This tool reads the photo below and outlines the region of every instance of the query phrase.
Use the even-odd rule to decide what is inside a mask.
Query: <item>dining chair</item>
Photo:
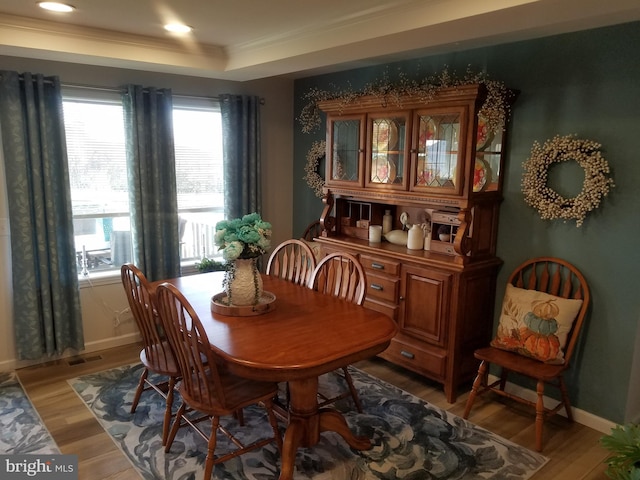
[[[315,220],[308,225],[302,235],[302,239],[309,241],[311,241],[315,238],[320,237],[322,230],[322,226],[319,220]]]
[[[277,383],[256,381],[235,376],[223,367],[223,362],[213,351],[201,321],[191,305],[181,292],[173,284],[163,283],[156,290],[157,305],[169,341],[176,354],[179,367],[182,374],[178,387],[182,400],[171,428],[164,452],[169,452],[178,431],[182,426],[189,425],[208,443],[204,475],[204,479],[210,480],[214,465],[225,461],[275,441],[279,452],[282,452],[282,441],[273,409],[273,399],[277,393]],[[273,436],[257,440],[246,446],[220,423],[220,416],[233,415],[252,404],[261,404],[267,411],[268,419],[273,431]],[[214,457],[217,441],[216,437],[218,431],[226,435],[237,448],[218,457]],[[196,424],[211,419],[211,435],[204,433]],[[203,414],[196,419],[185,414],[189,411],[196,411]]]
[[[131,263],[124,263],[121,268],[121,276],[122,282],[132,314],[142,337],[143,347],[140,353],[140,359],[144,368],[139,380],[131,407],[131,413],[135,412],[143,391],[152,389],[161,395],[165,400],[166,404],[163,423],[162,444],[166,444],[171,420],[175,385],[180,373],[174,354],[162,331],[161,321],[158,316],[149,287],[149,282],[141,270]],[[162,376],[161,381],[155,382],[149,378],[149,373],[155,373]]]
[[[356,257],[346,252],[333,252],[322,258],[312,273],[308,286],[312,289],[325,294],[340,298],[358,305],[362,305],[366,291],[366,276],[363,267]],[[362,405],[347,366],[341,368],[339,374],[344,378],[348,386],[348,390],[338,395],[331,397],[321,396],[320,407],[334,403],[339,400],[351,396],[356,406],[358,412],[363,413]]]
[[[553,257],[540,257],[525,261],[514,270],[509,277],[500,315],[498,330],[490,346],[476,350],[473,355],[481,362],[463,413],[463,418],[467,419],[478,396],[490,391],[507,398],[535,408],[535,444],[538,451],[543,450],[543,429],[544,421],[564,408],[569,421],[573,422],[570,400],[563,376],[569,366],[590,302],[589,288],[583,275],[569,262]],[[512,372],[536,380],[536,402],[505,390],[508,375]],[[561,400],[551,408],[545,407],[544,393],[546,383],[559,389]],[[490,363],[500,368],[500,377],[489,384],[488,374]]]
[[[315,257],[311,249],[304,241],[296,239],[290,239],[281,243],[274,249],[269,258],[266,269],[266,274],[278,277],[294,283],[300,285],[306,286],[316,265]]]

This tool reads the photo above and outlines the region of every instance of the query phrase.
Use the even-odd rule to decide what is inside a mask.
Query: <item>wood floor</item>
[[[18,374],[38,412],[63,453],[79,455],[79,479],[84,480],[112,480],[140,479],[139,475],[105,432],[68,384],[67,379],[138,361],[140,346],[130,345],[18,370]],[[545,424],[545,449],[543,454],[550,458],[549,462],[532,480],[585,480],[606,479],[604,461],[608,453],[598,444],[601,433],[577,423],[569,424],[564,418],[556,417]],[[485,395],[477,400],[469,420],[527,448],[534,449],[533,415],[524,406]],[[358,363],[357,367],[456,415],[462,415],[467,397],[466,393],[459,396],[455,404],[447,404],[440,386],[378,358]]]

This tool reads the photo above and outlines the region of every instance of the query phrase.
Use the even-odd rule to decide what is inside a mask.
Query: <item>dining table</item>
[[[212,298],[223,291],[224,272],[211,272],[152,282],[152,289],[165,282],[172,283],[184,294],[202,322],[212,349],[232,373],[242,377],[261,381],[288,382],[289,391],[288,420],[285,430],[281,458],[280,480],[292,480],[295,467],[295,459],[298,448],[315,446],[319,441],[321,432],[336,431],[352,449],[363,450],[371,448],[370,438],[355,435],[350,429],[343,415],[335,409],[318,407],[318,376],[373,356],[385,350],[397,331],[396,323],[386,315],[353,303],[268,275],[262,275],[264,291],[274,295],[272,308],[261,314],[241,316],[221,314],[218,308],[212,308]]]

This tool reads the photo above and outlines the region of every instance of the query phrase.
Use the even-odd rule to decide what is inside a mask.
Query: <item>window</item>
[[[90,272],[118,270],[122,264],[132,260],[123,109],[118,92],[68,90],[63,99],[77,262],[79,272],[84,275]],[[174,97],[174,136],[181,250],[181,262],[191,263],[205,256],[214,258],[217,254],[213,241],[216,221],[223,219],[224,191],[222,172],[222,140],[220,112],[216,103],[210,99],[180,99]]]
[[[176,164],[176,175],[180,221],[181,259],[190,260],[214,256],[216,251],[214,243],[215,224],[224,218],[224,199],[221,116],[217,105],[186,105],[182,102],[174,101],[173,121]]]

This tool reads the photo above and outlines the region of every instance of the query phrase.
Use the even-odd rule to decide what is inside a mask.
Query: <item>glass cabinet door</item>
[[[364,116],[343,116],[329,120],[328,144],[327,173],[326,180],[328,184],[363,186],[362,163],[364,154],[363,141],[363,134]]]
[[[405,113],[400,113],[382,116],[369,115],[368,128],[369,138],[368,147],[370,152],[367,156],[366,182],[367,186],[383,186],[393,188],[406,189],[407,185],[407,173],[406,175],[408,152],[408,127],[410,119],[409,115]]]
[[[423,190],[438,194],[460,194],[463,186],[464,173],[461,167],[464,161],[460,147],[461,135],[461,125],[462,111],[454,111],[447,113],[438,112],[418,111],[415,116],[414,137],[415,147],[411,150],[415,156],[412,174],[412,190]]]
[[[476,151],[473,179],[473,192],[482,192],[501,191],[502,150],[503,138],[502,132],[494,133],[487,128],[486,123],[483,118],[479,117],[478,121]]]

